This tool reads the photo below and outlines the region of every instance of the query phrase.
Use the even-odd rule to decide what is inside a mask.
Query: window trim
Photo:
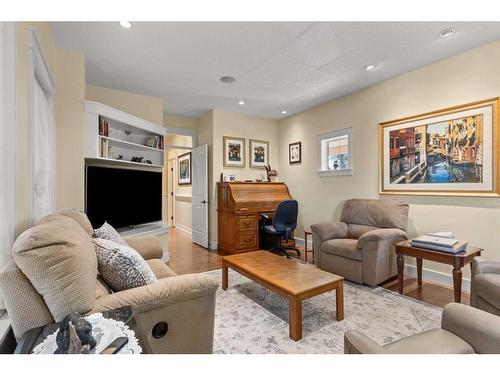
[[[325,176],[332,176],[353,175],[353,143],[352,139],[353,133],[353,128],[352,127],[331,131],[317,135],[318,163],[318,167],[317,172],[320,177]],[[326,158],[326,149],[325,145],[327,144],[326,140],[337,137],[341,137],[342,136],[347,136],[348,140],[348,144],[349,164],[350,168],[343,170],[331,170],[326,167],[327,163]]]

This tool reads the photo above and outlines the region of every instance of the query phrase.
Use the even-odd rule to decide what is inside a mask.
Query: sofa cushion
[[[354,239],[333,239],[323,242],[321,245],[321,250],[326,253],[343,257],[356,260],[362,260],[362,252],[357,246],[358,241]]]
[[[158,259],[151,259],[146,261],[149,266],[157,278],[158,279],[160,279],[168,277],[176,276],[175,272],[165,264],[162,260]]]
[[[76,221],[84,230],[91,238],[94,232],[93,228],[86,214],[77,210],[66,209],[62,209],[58,211],[58,214],[61,215],[68,217]]]
[[[106,283],[102,277],[98,275],[96,284],[95,297],[97,299],[109,294],[113,292],[112,291],[111,289]]]
[[[387,351],[388,354],[471,354],[475,353],[473,347],[459,337],[450,332],[443,329],[434,329],[428,331],[419,333],[402,339],[389,344],[384,347]]]
[[[91,239],[79,223],[68,217],[61,215],[50,215],[40,220],[39,224],[27,230],[18,237],[13,246],[13,258],[17,264],[36,290],[43,298],[55,320],[60,321],[71,312],[85,313],[91,310],[94,304],[97,272],[97,262]]]
[[[473,279],[475,293],[490,304],[496,308],[500,310],[500,274],[487,273],[483,273],[474,276],[474,281]]]
[[[115,292],[134,288],[151,284],[158,280],[146,262],[136,250],[126,245],[122,245],[109,240],[94,237],[93,241],[98,262],[98,266],[100,275],[111,288]]]
[[[98,238],[112,241],[119,244],[123,245],[127,245],[126,241],[122,238],[120,234],[115,230],[116,229],[106,222],[104,222],[104,224],[99,228],[94,230],[94,238]]]
[[[364,234],[372,230],[381,229],[377,227],[363,225],[355,224],[348,224],[348,237],[352,239],[357,239]]]
[[[341,221],[350,224],[357,224],[382,228],[398,228],[405,231],[406,229],[408,218],[409,204],[401,201],[358,199],[352,199],[346,201],[343,206],[341,217]]]

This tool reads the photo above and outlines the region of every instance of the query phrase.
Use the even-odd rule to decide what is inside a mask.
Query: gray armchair
[[[472,306],[491,313],[500,316],[500,261],[495,261],[477,258],[473,260],[472,266],[471,287],[470,304]]]
[[[363,334],[356,331],[347,331],[344,337],[344,354],[470,354],[474,353],[487,354],[500,354],[500,317],[462,304],[452,303],[446,306],[443,312],[440,329],[435,329],[404,338],[383,346],[380,345]]]
[[[315,264],[321,269],[340,275],[353,282],[375,286],[397,274],[396,256],[393,244],[398,241],[407,239],[406,230],[409,207],[408,203],[397,201],[379,200],[353,199],[345,202],[342,210],[340,222],[335,222],[315,224],[311,226]]]

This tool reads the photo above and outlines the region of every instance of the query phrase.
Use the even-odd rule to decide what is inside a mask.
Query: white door
[[[206,248],[208,248],[208,146],[205,144],[192,149],[192,238],[193,242]]]

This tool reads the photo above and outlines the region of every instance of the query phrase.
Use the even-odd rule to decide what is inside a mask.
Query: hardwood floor
[[[168,263],[172,270],[178,274],[183,274],[204,272],[221,268],[221,254],[214,250],[208,250],[192,243],[191,238],[183,232],[175,229],[170,229],[168,235],[168,248],[170,255],[170,259]],[[416,278],[405,276],[404,283],[404,295],[411,297],[436,306],[443,307],[454,300],[453,289],[443,285],[430,282],[423,280],[422,286],[418,287]],[[392,291],[397,292],[397,279],[382,284],[381,286]],[[462,292],[462,303],[469,304],[469,294]],[[300,258],[304,261],[304,252],[302,248]],[[308,256],[308,261],[312,262],[312,256],[310,252]]]

